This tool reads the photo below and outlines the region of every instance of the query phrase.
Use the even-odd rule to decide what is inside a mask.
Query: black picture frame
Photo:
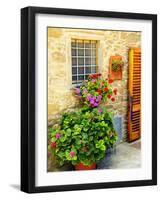
[[[157,184],[157,15],[151,14],[128,13],[103,11],[89,10],[64,9],[56,8],[34,7],[27,7],[21,9],[21,190],[28,193],[47,192],[64,191],[73,190],[96,189],[138,186],[142,186],[155,185]],[[152,20],[152,180],[125,181],[117,182],[109,182],[84,184],[66,185],[52,186],[48,186],[36,187],[35,184],[35,91],[35,41],[36,37],[35,32],[35,14],[57,14],[77,16],[103,17],[116,18],[129,19],[148,20]]]

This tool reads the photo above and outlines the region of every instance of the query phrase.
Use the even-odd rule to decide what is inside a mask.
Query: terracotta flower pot
[[[75,170],[89,170],[96,169],[96,163],[91,164],[93,165],[87,166],[81,163],[80,163],[76,165],[75,166]]]
[[[115,80],[121,80],[122,78],[122,70],[123,64],[119,63],[121,64],[118,64],[118,67],[121,68],[117,71],[113,71],[113,66],[112,62],[115,61],[122,61],[122,56],[110,56],[110,62],[109,60],[110,64],[109,62],[110,70],[109,78]]]

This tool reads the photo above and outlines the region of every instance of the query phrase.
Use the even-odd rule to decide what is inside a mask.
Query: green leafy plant
[[[121,70],[123,66],[123,64],[124,64],[122,60],[113,60],[112,63],[112,71],[117,72]]]
[[[104,108],[89,108],[88,106],[84,105],[80,110],[76,112],[66,113],[62,116],[61,121],[58,128],[49,128],[48,133],[49,144],[48,145],[48,151],[55,156],[56,159],[60,166],[68,163],[72,163],[74,165],[81,163],[88,166],[94,163],[96,163],[100,160],[104,158],[106,153],[107,149],[112,147],[115,143],[117,139],[117,135],[112,122],[112,117],[111,113]]]
[[[115,96],[117,93],[117,88],[113,89],[111,85],[113,81],[111,79],[107,80],[101,79],[101,74],[94,74],[89,76],[88,80],[83,83],[80,88],[75,89],[76,94],[83,103],[82,107],[77,111],[63,114],[61,118],[60,122],[58,126],[54,128],[49,128],[48,133],[48,153],[56,158],[56,160],[60,166],[70,163],[74,165],[81,163],[84,165],[89,166],[95,163],[104,158],[106,153],[107,149],[112,147],[116,142],[117,138],[117,134],[113,126],[112,119],[112,113],[108,112],[106,108],[101,108],[100,105],[103,101],[115,101]]]

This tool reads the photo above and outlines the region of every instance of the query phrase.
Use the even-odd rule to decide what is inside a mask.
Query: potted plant
[[[112,60],[112,71],[117,72],[121,70],[123,66],[123,64],[124,64],[122,60],[118,59],[119,60],[115,59],[117,60]]]
[[[51,154],[55,156],[56,160],[60,166],[71,163],[73,165],[74,165],[76,170],[87,170],[96,168],[97,162],[104,158],[106,154],[106,151],[114,145],[117,139],[117,135],[112,122],[112,114],[105,108],[99,107],[103,101],[114,101],[117,90],[115,89],[113,90],[111,86],[112,80],[103,80],[100,78],[101,74],[96,74],[90,76],[88,80],[83,83],[83,85],[75,90],[77,95],[83,99],[83,104],[82,108],[77,111],[63,114],[58,127],[54,128],[49,128],[48,133],[48,138],[49,142],[48,146],[48,150]]]
[[[109,78],[113,79],[114,80],[121,80],[122,78],[122,73],[124,62],[122,60],[122,56],[110,56],[109,63]]]
[[[48,149],[55,157],[60,166],[70,163],[76,167],[74,168],[78,170],[83,169],[92,169],[96,168],[96,164],[99,160],[103,159],[108,148],[111,148],[116,141],[117,137],[116,133],[113,126],[112,121],[111,113],[107,112],[106,108],[100,108],[88,109],[86,106],[76,112],[69,113],[65,113],[62,117],[61,122],[59,127],[54,129],[49,127],[49,137],[50,143],[49,141]]]

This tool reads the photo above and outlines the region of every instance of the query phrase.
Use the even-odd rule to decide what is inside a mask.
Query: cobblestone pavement
[[[97,165],[97,169],[110,169],[125,168],[123,169],[132,168],[137,168],[141,167],[141,140],[130,143],[125,142],[117,145],[111,152],[107,153],[107,156]]]

